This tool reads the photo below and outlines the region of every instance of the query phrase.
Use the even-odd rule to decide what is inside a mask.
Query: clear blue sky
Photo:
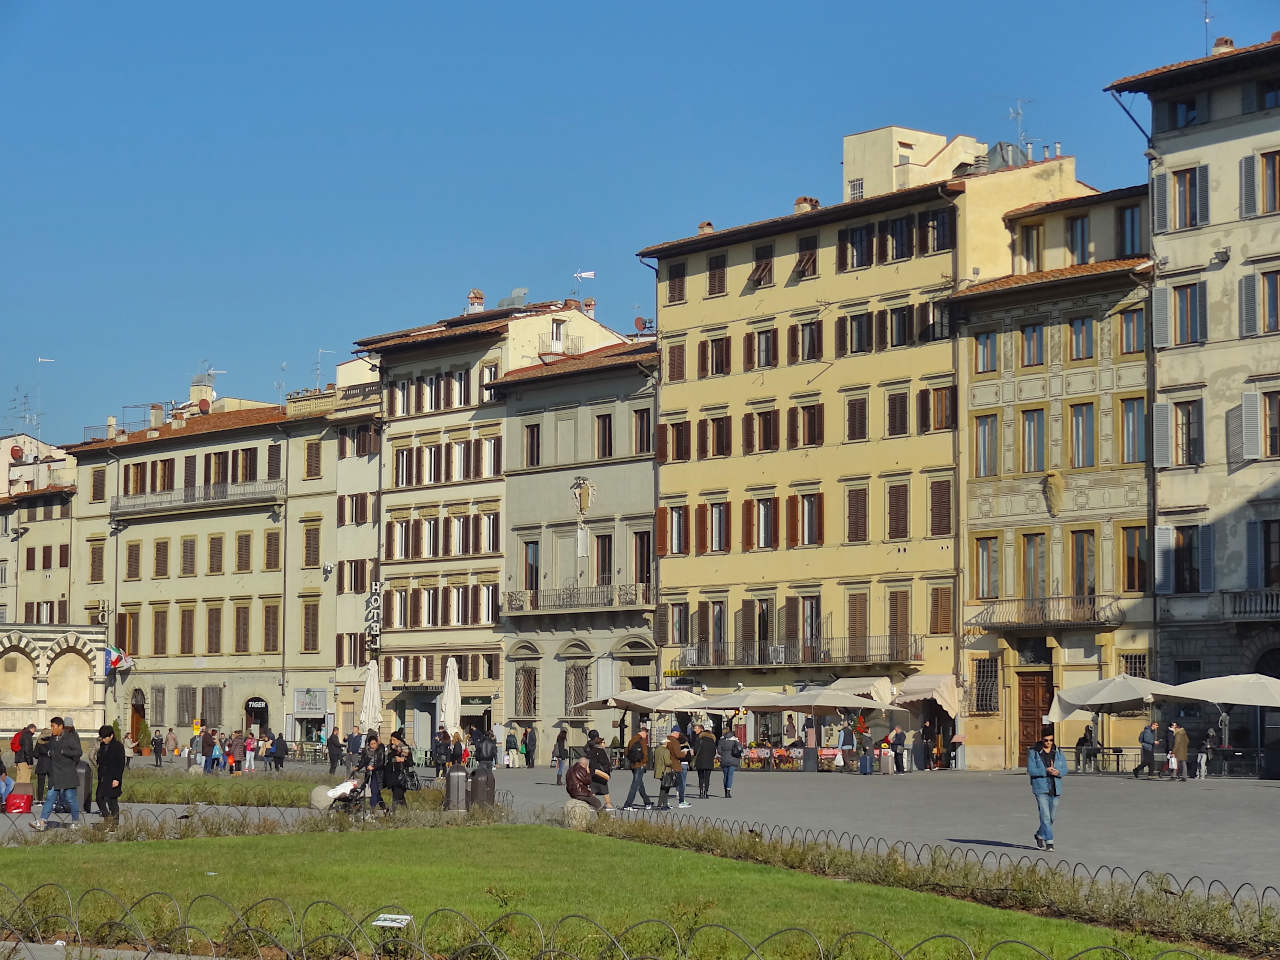
[[[469,287],[483,288],[492,303],[518,285],[545,299],[570,295],[577,268],[598,271],[581,292],[599,298],[601,319],[628,331],[637,313],[652,316],[652,275],[633,255],[644,244],[691,234],[704,217],[721,226],[786,213],[798,193],[839,200],[841,136],[890,123],[988,140],[1014,139],[1009,107],[1023,97],[1028,135],[1077,155],[1079,176],[1102,189],[1141,181],[1143,143],[1101,87],[1120,75],[1204,53],[1200,0],[1088,0],[1066,5],[1007,0],[908,3],[450,4],[432,2],[201,4],[145,2],[106,4],[0,0],[0,88],[4,88],[0,308],[5,333],[0,360],[0,419],[7,421],[15,384],[40,396],[44,439],[67,443],[126,404],[182,398],[202,359],[223,370],[219,392],[270,399],[283,361],[289,389],[312,384],[316,350],[324,347],[325,380],[358,337],[433,321],[460,311]],[[1280,27],[1275,0],[1212,0],[1212,32],[1252,44]]]

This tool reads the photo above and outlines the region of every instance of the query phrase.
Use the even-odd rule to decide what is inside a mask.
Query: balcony
[[[1280,589],[1270,588],[1226,593],[1226,606],[1229,619],[1249,621],[1266,620],[1280,620]]]
[[[544,333],[539,335],[539,353],[546,354],[576,355],[583,353],[583,338],[579,335],[563,335],[559,337],[554,337],[549,333]]]
[[[574,612],[588,612],[611,609],[623,609],[653,606],[652,586],[648,584],[611,584],[607,585],[562,588],[543,590],[520,590],[507,592],[504,613],[512,616],[521,615]]]
[[[853,637],[829,637],[811,640],[795,640],[782,643],[727,641],[721,644],[708,641],[694,643],[681,649],[676,663],[678,667],[693,669],[721,669],[820,666],[856,666],[921,663],[924,659],[924,637],[918,634]]]
[[[966,621],[966,625],[1007,633],[1036,633],[1055,628],[1102,628],[1119,626],[1126,620],[1119,598],[1111,595],[1074,596],[999,599],[985,602],[981,611]]]
[[[159,514],[204,511],[283,503],[285,498],[285,483],[282,479],[233,484],[216,484],[129,496],[111,497],[110,512],[113,520]]]

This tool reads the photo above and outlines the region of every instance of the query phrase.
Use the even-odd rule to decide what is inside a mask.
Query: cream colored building
[[[1150,550],[1152,500],[1149,495],[1148,211],[1145,185],[1022,207],[1006,216],[1012,259],[1009,276],[962,288],[951,300],[959,336],[958,368],[964,420],[959,438],[963,545],[961,589],[964,631],[961,671],[966,693],[966,759],[971,768],[1017,767],[1039,738],[1055,692],[1121,673],[1152,677],[1154,637]],[[1144,720],[1076,714],[1057,727],[1058,741],[1069,748],[1092,721],[1103,744],[1131,747]]]
[[[1154,534],[1159,679],[1176,682],[1229,673],[1260,672],[1280,676],[1280,359],[1280,35],[1263,42],[1237,48],[1228,37],[1216,41],[1211,55],[1156,68],[1114,82],[1108,91],[1147,94],[1151,104],[1150,165],[1155,283],[1151,297],[1155,376],[1152,432],[1157,516]],[[1231,742],[1251,746],[1259,743],[1254,711],[1236,710],[1231,721]],[[1192,708],[1182,711],[1194,735],[1213,718]],[[1266,743],[1280,745],[1280,715],[1268,714]]]
[[[504,570],[503,482],[504,443],[523,454],[538,438],[506,435],[505,409],[484,387],[508,370],[536,363],[541,355],[575,354],[623,340],[587,313],[575,299],[485,309],[483,293],[472,290],[466,313],[428,325],[357,340],[356,349],[378,364],[383,387],[381,451],[381,646],[378,654],[389,723],[402,727],[421,749],[440,720],[436,701],[450,657],[457,662],[461,681],[463,726],[484,729],[504,723],[511,714],[504,695],[500,592]]]
[[[840,676],[910,682],[913,724],[926,717],[954,729],[942,703],[954,706],[959,634],[956,621],[960,533],[957,521],[957,348],[945,303],[960,279],[979,280],[1008,273],[1009,249],[1002,215],[1013,206],[1095,192],[1076,180],[1071,157],[999,169],[1001,153],[961,137],[950,154],[943,139],[911,134],[955,166],[931,166],[935,180],[895,190],[901,159],[881,141],[911,132],[891,127],[846,139],[845,191],[855,171],[863,177],[863,198],[825,207],[803,196],[788,215],[719,231],[704,222],[695,236],[646,247],[638,256],[657,261],[658,332],[662,363],[657,435],[659,598],[654,635],[668,650],[663,666],[669,682],[691,682],[721,691],[739,684],[776,687]],[[776,716],[758,734],[780,734]]]

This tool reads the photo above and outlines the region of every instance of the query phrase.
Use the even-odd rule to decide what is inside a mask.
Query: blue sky
[[[641,245],[691,234],[703,218],[722,226],[786,213],[798,193],[839,200],[841,136],[890,123],[993,141],[1014,138],[1008,108],[1022,97],[1028,135],[1077,155],[1080,178],[1103,189],[1141,180],[1143,142],[1101,87],[1118,76],[1203,53],[1202,0],[1085,0],[1069,5],[1018,2],[801,5],[750,2],[658,5],[273,2],[269,4],[45,3],[0,0],[0,109],[7,147],[0,155],[4,230],[0,232],[1,420],[7,424],[16,385],[43,411],[43,438],[68,443],[127,404],[179,399],[204,360],[222,370],[221,393],[272,399],[283,362],[288,389],[311,385],[320,348],[326,381],[355,338],[459,313],[473,285],[495,300],[521,285],[542,300],[570,295],[577,268],[598,271],[580,292],[598,297],[600,318],[627,331],[637,313],[652,317],[652,274],[633,257]],[[1280,27],[1275,0],[1212,0],[1212,33],[1258,43]]]

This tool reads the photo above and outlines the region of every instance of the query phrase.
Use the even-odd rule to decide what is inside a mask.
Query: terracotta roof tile
[[[464,337],[503,331],[509,320],[517,316],[544,314],[563,310],[574,309],[573,305],[560,301],[548,301],[518,306],[498,308],[453,317],[421,326],[372,336],[354,341],[358,352],[393,349],[458,337]]]
[[[1148,191],[1146,183],[1076,197],[1033,203],[1007,211],[1004,215],[1005,221],[1035,214],[1043,214],[1127,199],[1145,197]]]
[[[1256,44],[1162,66],[1116,80],[1103,89],[1107,91],[1138,92],[1170,83],[1178,79],[1173,75],[1183,71],[1194,72],[1197,68],[1235,61],[1231,65],[1231,69],[1243,68],[1236,58],[1267,52],[1280,52],[1280,37],[1273,35],[1272,39]]]
[[[1086,277],[1098,277],[1135,271],[1149,264],[1149,258],[1141,257],[1103,261],[1020,275],[1010,275],[971,286],[952,295],[952,300],[967,299],[987,294],[1040,285],[1044,285]]]
[[[283,407],[273,406],[187,417],[184,427],[174,428],[172,420],[156,428],[148,428],[130,433],[122,440],[96,440],[68,446],[67,450],[78,455],[147,443],[160,443],[168,440],[183,439],[192,436],[284,422],[289,420]],[[154,437],[148,435],[154,430],[158,435]]]
[[[658,359],[656,342],[650,339],[609,345],[577,355],[549,358],[544,362],[512,370],[487,386],[494,389],[532,381],[634,365],[656,364]]]
[[[10,496],[13,501],[45,495],[64,493],[69,493],[74,494],[77,487],[73,484],[60,485],[56,484],[52,484],[44,487],[27,491],[12,492]]]

